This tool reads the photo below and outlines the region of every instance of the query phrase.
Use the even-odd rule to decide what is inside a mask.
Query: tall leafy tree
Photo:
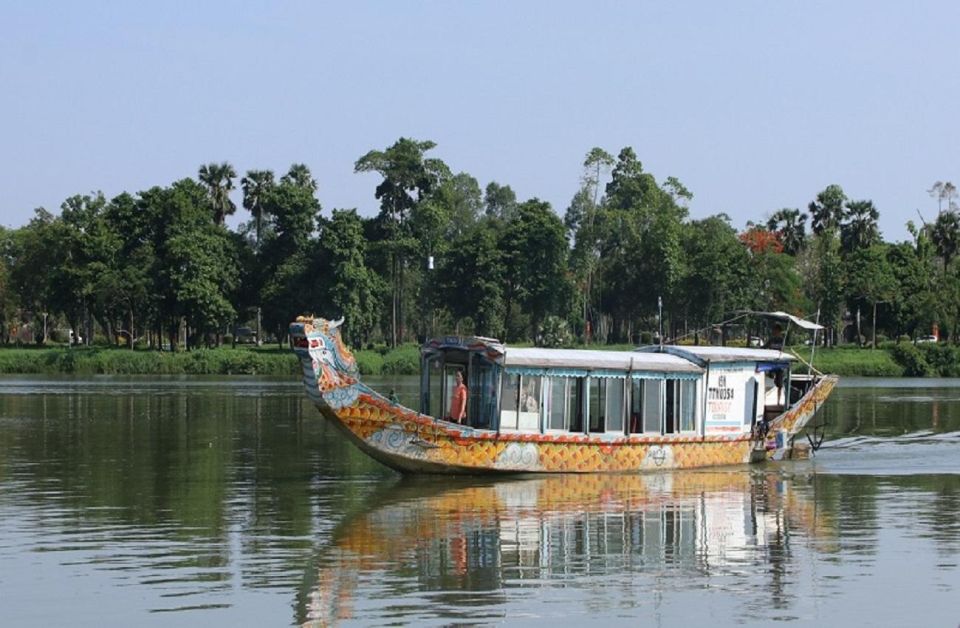
[[[943,261],[944,273],[950,267],[950,263],[960,249],[960,213],[956,210],[947,210],[939,214],[930,232],[930,239],[938,255]]]
[[[110,267],[119,247],[119,236],[104,222],[104,210],[107,202],[101,192],[90,195],[75,195],[65,200],[61,207],[61,216],[54,220],[54,225],[60,234],[60,253],[63,257],[63,263],[56,266],[52,272],[58,309],[66,315],[73,329],[77,330],[89,344],[93,336],[95,321],[100,321],[105,335],[113,335],[112,323],[100,306],[101,302],[97,297],[98,281]]]
[[[485,215],[489,218],[496,218],[501,220],[508,221],[513,218],[517,205],[516,195],[509,185],[501,185],[495,181],[489,183],[485,189],[484,201]]]
[[[255,223],[256,244],[258,250],[261,243],[264,202],[265,198],[270,189],[275,185],[273,170],[249,170],[241,182],[243,193],[243,205],[251,214]]]
[[[814,234],[819,235],[828,230],[833,230],[838,228],[844,214],[844,204],[848,198],[840,185],[832,184],[816,195],[816,199],[809,204],[808,209],[811,219],[811,227]]]
[[[282,181],[267,193],[264,200],[264,210],[271,218],[274,228],[265,238],[262,246],[261,269],[264,274],[260,298],[265,326],[275,331],[278,341],[283,341],[292,313],[313,312],[321,303],[321,296],[305,288],[315,283],[310,275],[311,261],[321,207],[309,186],[304,186],[288,179]]]
[[[65,248],[60,244],[63,239],[62,229],[51,213],[43,208],[37,208],[33,217],[28,224],[15,232],[11,239],[11,283],[19,296],[21,317],[24,322],[33,323],[35,334],[41,342],[46,342],[48,335],[47,319],[54,312],[55,274],[57,268],[66,262],[64,258]]]
[[[444,302],[458,325],[465,320],[472,321],[472,331],[477,334],[494,337],[503,337],[505,310],[504,289],[505,257],[498,240],[499,234],[493,223],[486,221],[478,224],[454,242],[445,257],[440,276],[440,292]]]
[[[232,215],[237,208],[229,196],[234,187],[233,180],[237,175],[233,166],[227,162],[217,163],[212,162],[200,167],[198,173],[198,179],[207,189],[210,205],[213,211],[214,224],[223,226],[227,215]]]
[[[680,291],[683,310],[697,329],[721,321],[728,312],[746,306],[744,300],[749,264],[748,250],[739,239],[727,216],[722,214],[691,222],[684,228],[683,245],[687,271],[683,279]]]
[[[839,329],[845,300],[844,274],[839,240],[834,229],[828,229],[814,236],[809,252],[810,272],[804,282],[810,298],[820,312],[820,322],[833,331]],[[825,344],[830,341],[830,336],[825,333],[823,339]],[[836,344],[836,335],[832,339]]]
[[[841,248],[847,255],[857,250],[868,248],[881,242],[878,226],[879,213],[871,200],[860,200],[847,202],[843,223],[840,227]]]
[[[876,303],[887,302],[892,299],[895,287],[895,280],[885,245],[876,244],[868,247],[859,247],[850,252],[845,262],[845,286],[851,311],[871,315],[872,326],[876,327]],[[858,344],[862,344],[862,332],[860,328],[861,315],[856,318]]]
[[[17,295],[13,287],[11,279],[11,267],[13,259],[13,232],[0,226],[0,340],[5,343],[9,343],[10,339],[11,327],[15,331],[17,319]]]
[[[313,177],[311,171],[305,164],[299,163],[293,163],[290,167],[287,173],[281,177],[281,182],[288,183],[294,186],[307,190],[312,194],[316,192],[318,188],[318,183]]]
[[[139,210],[136,199],[128,193],[122,193],[108,202],[103,215],[107,229],[118,237],[116,250],[97,279],[96,286],[97,299],[104,314],[114,325],[114,335],[118,343],[121,336],[125,338],[130,349],[134,349],[134,340],[138,337],[137,324],[142,327],[150,309],[150,298],[154,281],[150,271],[155,264],[153,247],[150,240],[146,215]]]
[[[642,163],[638,160],[634,151],[631,147],[625,147],[619,152],[616,164],[613,169],[611,180],[606,187],[607,206],[613,209],[620,209],[624,210],[645,206],[650,207],[659,205],[660,190],[653,175],[643,171]]]
[[[501,243],[505,256],[505,284],[507,288],[507,317],[512,316],[509,306],[515,302],[528,317],[530,337],[536,337],[536,331],[548,314],[566,314],[561,311],[569,296],[569,285],[567,281],[567,249],[563,223],[546,202],[534,198],[519,205],[516,219],[509,224],[503,233]],[[511,327],[508,323],[507,334],[511,334]]]
[[[404,321],[404,271],[413,246],[407,222],[413,208],[430,196],[443,178],[449,177],[449,169],[440,159],[426,158],[425,153],[435,147],[435,142],[401,138],[386,150],[372,150],[355,162],[355,172],[377,172],[382,178],[375,191],[375,196],[380,202],[381,207],[380,216],[386,238],[384,245],[389,249],[392,290],[391,309],[391,345],[396,346],[402,336]]]
[[[905,242],[893,245],[888,248],[887,255],[894,279],[894,288],[891,300],[891,307],[895,322],[898,340],[901,334],[914,335],[918,329],[928,330],[940,318],[941,300],[937,284],[933,248],[926,230],[911,229],[915,239],[913,244]]]
[[[612,168],[616,162],[611,154],[599,147],[593,147],[586,155],[583,165],[584,172],[583,179],[583,186],[588,196],[592,196],[593,206],[599,205],[599,197],[600,183],[602,176]]]
[[[227,232],[220,226],[209,221],[209,189],[190,179],[183,179],[166,188],[157,187],[141,193],[138,205],[148,216],[148,224],[154,263],[151,274],[154,278],[154,296],[158,326],[166,332],[172,349],[177,347],[181,322],[186,323],[188,330],[188,346],[194,346],[204,339],[209,343],[236,315],[228,297],[238,279],[238,266]]]
[[[767,229],[777,233],[782,244],[785,252],[791,255],[796,255],[804,248],[806,237],[806,231],[805,227],[807,215],[796,208],[783,208],[774,213],[767,222]]]
[[[362,221],[355,210],[334,210],[329,221],[323,221],[319,256],[329,268],[325,284],[324,301],[329,303],[345,320],[341,329],[347,343],[357,346],[369,341],[379,319],[379,298],[382,290],[379,279],[368,267],[365,262]]]

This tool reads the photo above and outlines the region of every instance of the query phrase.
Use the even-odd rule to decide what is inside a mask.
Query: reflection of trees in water
[[[821,418],[828,423],[828,437],[835,438],[852,435],[883,436],[911,433],[923,430],[932,430],[942,433],[960,430],[960,401],[957,397],[957,388],[916,386],[911,388],[885,388],[881,387],[859,388],[837,387],[822,410]]]
[[[36,539],[41,548],[55,551],[68,544],[75,549],[92,548],[88,555],[77,559],[108,570],[118,563],[125,567],[117,576],[136,574],[145,581],[157,581],[184,594],[230,592],[230,581],[237,577],[247,587],[297,586],[311,556],[315,537],[325,527],[317,512],[342,512],[359,484],[336,482],[345,468],[362,477],[373,465],[344,446],[297,394],[276,395],[254,387],[250,391],[224,382],[196,386],[171,384],[158,386],[139,384],[93,385],[93,392],[56,383],[65,389],[45,394],[7,394],[0,397],[0,482],[16,476],[16,503],[23,518],[41,517],[45,533]],[[231,544],[231,531],[239,541],[239,551]]]

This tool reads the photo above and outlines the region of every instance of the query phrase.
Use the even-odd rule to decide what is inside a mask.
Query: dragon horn
[[[345,321],[344,317],[342,317],[336,321],[332,321],[329,325],[329,330],[331,331],[339,327]]]

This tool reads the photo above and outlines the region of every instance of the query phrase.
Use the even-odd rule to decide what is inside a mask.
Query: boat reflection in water
[[[308,574],[300,603],[298,623],[314,627],[350,619],[358,622],[444,620],[494,621],[522,613],[528,618],[559,615],[557,603],[574,605],[572,612],[587,613],[601,591],[607,588],[605,604],[625,609],[651,604],[658,591],[708,587],[712,577],[734,576],[751,604],[766,612],[785,596],[791,537],[806,536],[832,542],[836,535],[832,519],[816,512],[807,478],[737,470],[628,475],[562,475],[499,482],[444,478],[405,478],[370,496],[371,509],[347,518],[335,532],[332,546],[323,552]],[[551,592],[531,600],[530,588],[555,589]]]

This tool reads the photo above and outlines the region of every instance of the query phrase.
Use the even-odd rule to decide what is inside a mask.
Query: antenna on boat
[[[817,329],[814,329],[813,335],[813,339],[811,345],[810,361],[810,365],[811,373],[814,369],[814,359],[817,342]],[[816,322],[819,326],[820,314],[820,307],[818,306],[816,317]]]

